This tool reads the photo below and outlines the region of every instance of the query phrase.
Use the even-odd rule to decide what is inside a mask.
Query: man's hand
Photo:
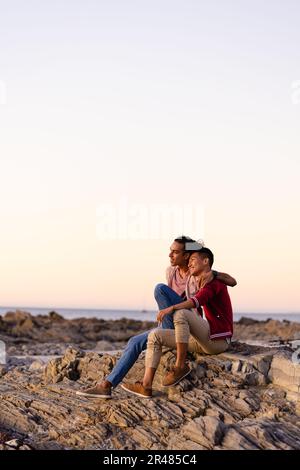
[[[212,271],[208,271],[210,272],[204,273],[202,274],[199,281],[199,288],[203,288],[203,287],[214,279],[214,277]]]
[[[158,322],[161,323],[165,315],[171,314],[172,313],[174,309],[173,310],[173,306],[166,308],[158,312],[157,319]]]

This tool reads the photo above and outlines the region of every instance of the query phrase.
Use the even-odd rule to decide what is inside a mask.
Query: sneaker
[[[140,397],[147,398],[151,398],[152,396],[152,389],[145,389],[141,382],[136,382],[132,384],[126,383],[128,384],[122,384],[121,386],[124,390]]]
[[[176,385],[178,383],[185,377],[190,374],[191,370],[191,369],[186,363],[183,369],[181,368],[175,367],[167,374],[166,375],[163,380],[163,386],[167,387]]]
[[[111,398],[111,389],[109,388],[104,388],[103,386],[97,385],[98,386],[81,391],[76,391],[76,395],[94,398],[102,398],[104,399]]]

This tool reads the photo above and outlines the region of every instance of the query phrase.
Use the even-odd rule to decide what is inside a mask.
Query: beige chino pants
[[[210,340],[210,330],[208,322],[191,310],[183,309],[177,311],[174,315],[174,325],[175,329],[162,329],[158,328],[153,330],[148,336],[147,347],[145,362],[146,367],[157,368],[159,364],[162,353],[162,349],[164,346],[172,349],[176,349],[176,343],[188,343],[188,351],[209,354],[218,354],[227,350],[228,344],[226,339]]]

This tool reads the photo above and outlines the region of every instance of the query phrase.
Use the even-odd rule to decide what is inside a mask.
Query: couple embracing
[[[146,350],[145,365],[145,373],[142,382],[128,383],[120,385],[125,391],[144,398],[152,398],[152,385],[156,371],[158,367],[164,346],[176,350],[176,361],[172,370],[166,374],[162,383],[166,387],[174,386],[191,372],[191,367],[186,363],[187,352],[195,352],[207,354],[218,354],[224,352],[228,348],[233,331],[233,319],[232,308],[227,286],[236,286],[236,281],[230,275],[211,270],[214,260],[213,252],[208,248],[188,237],[184,236],[175,239],[170,248],[169,256],[171,265],[167,270],[167,284],[157,284],[154,294],[157,302],[159,311],[157,317],[159,327],[135,336],[130,339],[122,355],[109,376],[95,386],[84,391],[78,391],[77,394],[93,398],[111,398],[113,389],[120,383],[134,364],[142,351]]]

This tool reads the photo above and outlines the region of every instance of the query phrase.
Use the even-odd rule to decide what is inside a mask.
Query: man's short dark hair
[[[201,249],[193,251],[193,253],[198,253],[202,258],[208,258],[209,260],[209,264],[211,268],[214,262],[214,256],[212,252],[209,248],[205,247],[202,247]]]
[[[195,240],[187,236],[183,235],[178,237],[173,241],[182,244],[183,246],[184,251],[191,251],[188,248],[189,244],[191,244],[195,243]]]

